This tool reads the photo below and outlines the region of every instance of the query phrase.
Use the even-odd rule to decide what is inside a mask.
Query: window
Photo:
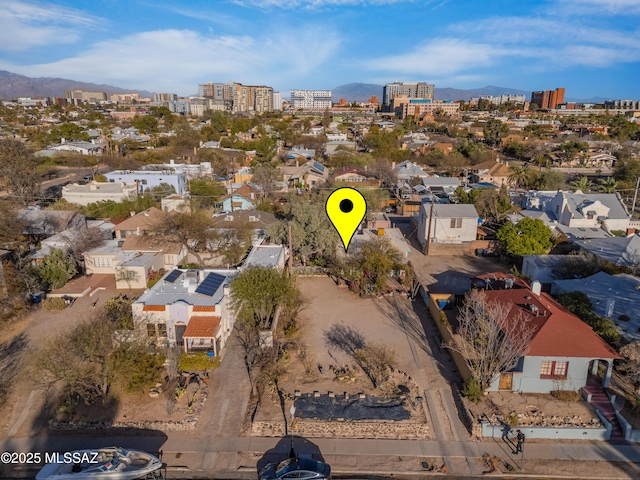
[[[450,228],[462,228],[462,218],[451,218],[450,224]]]
[[[540,374],[540,379],[567,379],[568,362],[543,361],[541,365]]]
[[[159,324],[158,325],[158,333],[160,337],[165,338],[167,337],[167,328],[166,324],[162,323],[161,323]]]
[[[147,334],[149,338],[156,338],[157,334],[156,333],[156,325],[152,323],[147,323],[146,328],[147,326]]]

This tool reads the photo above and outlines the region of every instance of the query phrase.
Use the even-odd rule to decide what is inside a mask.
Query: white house
[[[146,189],[150,189],[164,184],[168,184],[174,187],[176,193],[180,195],[184,194],[186,190],[187,180],[186,172],[175,172],[170,170],[158,171],[148,171],[140,170],[136,171],[128,170],[118,170],[112,172],[106,173],[105,176],[109,182],[113,183],[120,182],[130,183],[137,182],[138,184],[139,193],[143,193]]]
[[[235,321],[235,317],[229,305],[229,283],[237,271],[229,270],[199,269],[173,269],[132,304],[132,308],[135,327],[146,334],[152,340],[160,344],[165,344],[171,347],[180,346],[187,352],[195,350],[209,350],[216,356],[222,354],[225,345],[230,336]]]
[[[87,205],[91,203],[103,201],[109,201],[120,202],[124,200],[133,200],[137,197],[138,189],[138,185],[134,182],[130,183],[122,182],[113,183],[107,182],[97,182],[93,181],[88,184],[82,185],[76,183],[62,186],[62,198],[70,203],[78,205]]]
[[[427,239],[430,232],[430,243],[437,243],[456,244],[469,243],[477,239],[478,218],[478,214],[475,208],[472,204],[433,204],[426,202],[422,202],[420,206],[419,213],[416,219],[417,223],[417,233],[418,239],[424,249],[426,247]]]

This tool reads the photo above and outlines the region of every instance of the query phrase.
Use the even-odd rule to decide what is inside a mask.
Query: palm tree
[[[615,193],[618,187],[618,182],[614,179],[611,177],[606,178],[608,179],[600,179],[600,187],[599,185],[600,190],[604,193]]]
[[[586,176],[582,176],[579,180],[571,181],[570,185],[573,192],[579,190],[584,193],[588,193],[592,189],[594,185]]]
[[[540,171],[541,171],[543,166],[547,167],[548,161],[547,157],[543,154],[538,154],[533,157],[532,161],[538,165]]]
[[[525,183],[529,176],[528,165],[517,164],[513,164],[509,166],[511,173],[507,179],[510,184],[515,184],[516,193],[518,193],[518,189],[520,185]]]

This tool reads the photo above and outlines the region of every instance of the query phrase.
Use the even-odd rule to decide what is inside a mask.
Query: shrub
[[[178,369],[182,371],[191,372],[205,371],[216,368],[220,365],[220,359],[218,356],[212,357],[208,356],[207,352],[199,352],[195,353],[182,353],[179,360]]]
[[[519,424],[519,418],[517,413],[515,412],[510,412],[506,419],[506,423],[510,426],[513,427],[517,427]]]
[[[462,395],[467,398],[471,401],[475,403],[479,402],[482,397],[483,392],[481,388],[480,384],[476,379],[472,377],[465,382],[463,387],[461,391]]]
[[[65,309],[67,305],[65,301],[61,298],[57,297],[51,297],[53,298],[48,298],[44,300],[43,304],[43,308],[47,311],[60,311]]]
[[[554,397],[559,400],[569,402],[575,402],[580,400],[581,396],[579,392],[570,390],[554,390],[549,393]]]

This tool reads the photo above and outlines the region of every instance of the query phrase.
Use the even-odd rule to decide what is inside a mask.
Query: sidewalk
[[[197,477],[236,478],[255,478],[255,470],[249,471],[252,463],[238,464],[239,452],[254,452],[261,457],[264,453],[288,455],[290,444],[287,438],[241,437],[200,439],[196,438],[183,438],[178,434],[174,434],[161,445],[152,447],[153,438],[130,436],[70,436],[23,438],[14,438],[1,443],[3,451],[25,452],[34,451],[61,451],[110,445],[126,446],[151,451],[162,450],[162,459],[167,465],[167,472],[182,472],[181,478]],[[463,477],[481,476],[482,472],[474,460],[486,454],[498,457],[519,467],[521,458],[514,455],[508,446],[499,439],[493,439],[481,442],[452,441],[448,442],[404,440],[301,439],[295,438],[295,447],[298,454],[308,455],[319,452],[337,474],[394,474],[394,476],[424,473],[416,469],[389,471],[371,471],[400,459],[415,459],[414,465],[418,465],[420,459],[432,457],[450,459],[446,464],[450,474]],[[541,460],[599,461],[640,463],[640,448],[632,445],[610,445],[606,443],[574,444],[569,443],[559,444],[534,443],[528,442],[525,446],[525,463]],[[636,479],[640,477],[640,468],[635,466],[637,473]],[[400,462],[403,468],[411,462]],[[518,471],[511,474],[521,476],[523,472]]]

